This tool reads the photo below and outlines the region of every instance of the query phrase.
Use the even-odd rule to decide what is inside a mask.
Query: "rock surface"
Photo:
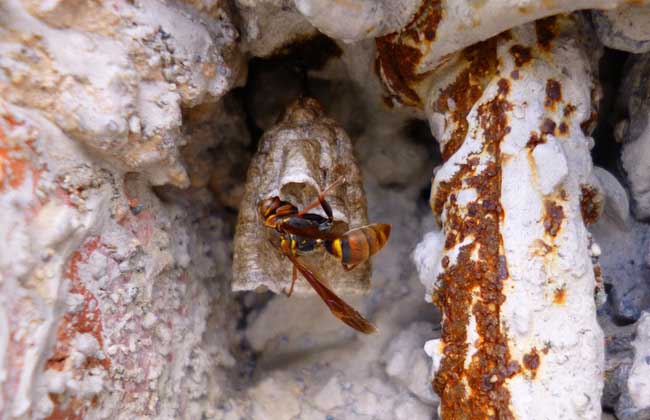
[[[452,418],[459,405],[471,418],[488,418],[490,411],[499,416],[530,419],[565,418],[600,419],[603,363],[603,335],[596,321],[594,299],[595,279],[590,252],[585,208],[593,205],[585,192],[592,168],[589,151],[594,141],[580,129],[591,113],[592,60],[588,46],[589,35],[580,19],[557,18],[512,29],[508,35],[486,42],[434,83],[425,104],[434,133],[438,133],[445,162],[435,175],[431,202],[444,233],[443,257],[430,256],[440,264],[435,273],[434,301],[443,309],[442,339],[426,344],[436,372],[434,387],[441,396],[441,416]],[[543,39],[539,25],[548,25],[550,36]],[[557,392],[569,396],[558,400]]]
[[[190,107],[206,101],[216,101],[242,80],[242,55],[236,44],[237,33],[226,10],[221,11],[219,20],[157,1],[144,1],[133,4],[124,3],[111,7],[109,3],[96,3],[80,12],[72,1],[43,4],[13,0],[3,4],[2,23],[4,31],[0,40],[1,61],[0,68],[5,76],[0,83],[0,93],[4,99],[21,106],[40,110],[68,135],[123,170],[143,172],[154,186],[169,183],[179,186],[188,186],[187,174],[179,159],[179,149],[186,141],[179,131],[182,123],[181,106]]]
[[[609,296],[597,314],[606,333],[603,419],[648,420],[648,312],[650,301],[644,130],[647,126],[646,55],[633,58],[619,93],[617,137],[623,144],[623,174],[616,172],[617,145],[608,145],[605,165],[614,175],[595,167],[590,176],[587,151],[600,93],[583,67],[592,66],[596,54],[580,55],[583,35],[566,32],[558,52],[547,20],[517,28],[538,18],[580,9],[608,9],[627,2],[610,0],[460,2],[296,0],[214,0],[60,1],[7,0],[0,3],[0,238],[5,242],[0,252],[0,419],[147,418],[421,420],[437,418],[438,396],[432,392],[426,341],[441,337],[440,312],[430,303],[444,251],[444,236],[429,208],[431,174],[442,159],[452,156],[446,134],[461,127],[458,117],[445,126],[426,98],[441,94],[431,90],[431,71],[435,69],[438,88],[452,82],[465,59],[483,48],[471,47],[508,29],[512,31],[479,45],[500,44],[501,70],[523,59],[509,96],[526,98],[526,107],[509,110],[511,130],[540,126],[542,114],[560,120],[561,102],[578,98],[581,105],[566,121],[571,137],[562,137],[559,124],[531,151],[529,165],[540,177],[507,177],[506,219],[517,213],[514,207],[534,184],[544,196],[556,194],[557,185],[568,185],[569,196],[557,235],[558,265],[540,274],[533,264],[508,269],[510,276],[563,281],[565,272],[598,264]],[[380,327],[378,335],[360,337],[336,320],[317,297],[232,291],[232,259],[236,214],[246,196],[245,177],[262,134],[278,124],[287,107],[300,97],[316,97],[328,118],[315,125],[339,136],[345,153],[356,157],[354,195],[333,198],[337,216],[350,218],[349,203],[367,201],[368,220],[393,225],[390,242],[372,262],[371,287],[332,274],[328,281],[365,294],[349,300]],[[610,47],[639,52],[646,48],[645,1],[622,9],[591,13],[602,41]],[[561,361],[555,354],[579,335],[551,336],[557,346],[544,355],[540,339],[560,329],[535,322],[537,357],[521,346],[512,351],[521,366],[539,364],[512,382],[513,400],[524,401]],[[597,380],[582,385],[600,365],[596,361],[582,371],[566,368],[554,391],[574,380],[576,386],[555,396],[539,413],[562,406],[578,420],[595,416]],[[579,223],[574,180],[584,178],[588,202],[580,216],[597,222],[589,227],[592,239]],[[538,301],[520,295],[505,302],[503,320],[519,316]],[[548,74],[562,81],[562,101],[542,105]],[[592,294],[589,269],[574,284],[586,286],[580,293],[567,289],[565,308]],[[525,51],[505,52],[515,41],[526,46],[545,35],[549,44],[527,59]],[[293,199],[305,201],[328,177],[312,174],[311,187],[294,191]],[[479,84],[487,102],[498,87],[478,73],[469,81]],[[436,105],[438,111],[463,113],[461,95]],[[585,355],[598,356],[586,338],[575,345]],[[574,316],[576,326],[593,314],[595,305]],[[510,230],[525,232],[540,221],[512,224]],[[576,388],[587,389],[592,401],[580,400]],[[272,165],[265,176],[277,178],[283,171]],[[577,248],[564,246],[573,231]],[[409,47],[392,51],[395,39]],[[586,50],[597,54],[599,46],[591,43]],[[600,67],[621,67],[613,60]],[[424,100],[409,102],[411,92]],[[543,284],[529,294],[538,297]]]
[[[620,105],[620,113],[625,117],[618,122],[618,140],[624,144],[621,159],[623,168],[626,174],[629,185],[635,215],[640,219],[647,219],[650,215],[650,195],[648,191],[650,187],[650,176],[645,169],[645,157],[650,149],[650,135],[648,131],[648,111],[650,107],[650,86],[647,82],[647,76],[650,71],[650,54],[645,54],[630,58],[629,67],[620,90],[624,94],[619,97]]]
[[[140,416],[173,417],[182,409],[188,419],[210,414],[209,402],[222,398],[225,369],[234,365],[235,359],[224,344],[234,332],[234,324],[227,319],[237,310],[229,296],[228,276],[230,231],[221,218],[209,214],[217,209],[214,202],[206,192],[171,192],[175,204],[165,204],[153,191],[143,175],[119,173],[102,165],[37,111],[30,111],[2,102],[4,112],[0,131],[2,166],[7,171],[0,202],[4,219],[0,232],[7,246],[0,256],[0,268],[4,276],[0,285],[2,353],[2,411],[4,418],[132,418]]]
[[[647,24],[650,18],[650,7],[641,5],[630,4],[628,5],[622,5],[618,8],[606,11],[592,11],[591,15],[599,38],[604,45],[610,48],[626,51],[638,54],[650,51],[650,29]]]

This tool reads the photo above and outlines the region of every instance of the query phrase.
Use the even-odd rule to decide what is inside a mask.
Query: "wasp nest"
[[[267,288],[277,293],[289,288],[292,276],[292,263],[280,252],[278,233],[264,225],[264,221],[258,213],[258,203],[265,198],[277,196],[301,209],[315,200],[321,190],[343,176],[346,182],[327,193],[327,200],[332,207],[334,219],[346,222],[351,228],[367,224],[367,206],[359,168],[353,154],[351,141],[342,128],[325,115],[319,103],[315,99],[303,98],[291,104],[281,122],[265,133],[249,168],[243,200],[241,204],[235,239],[233,269],[233,290],[257,290]],[[344,271],[339,261],[321,248],[317,248],[312,252],[300,257],[323,280],[329,283],[334,290],[342,293],[368,290],[370,266],[367,262],[348,272]],[[307,284],[299,280],[296,284],[295,292],[304,294],[311,290]],[[319,207],[311,211],[325,215]]]

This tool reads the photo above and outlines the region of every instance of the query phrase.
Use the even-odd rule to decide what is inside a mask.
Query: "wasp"
[[[321,246],[340,261],[344,269],[348,271],[367,260],[384,246],[390,234],[391,224],[371,224],[349,230],[347,223],[334,220],[331,206],[326,199],[326,194],[346,181],[343,176],[318,193],[318,198],[301,210],[289,202],[283,201],[276,196],[261,200],[258,205],[258,211],[266,227],[276,230],[280,235],[280,250],[293,264],[292,281],[287,295],[291,296],[299,271],[329,308],[333,315],[349,326],[363,333],[369,334],[376,332],[376,327],[337,295],[319,278],[317,274],[300,259],[298,255],[310,252]],[[326,216],[308,212],[320,205]]]

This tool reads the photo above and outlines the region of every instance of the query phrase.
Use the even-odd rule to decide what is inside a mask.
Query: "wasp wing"
[[[301,273],[318,294],[324,302],[329,308],[333,315],[349,326],[358,331],[366,334],[370,334],[377,331],[376,327],[362,316],[362,315],[340,298],[319,279],[316,274],[289,251],[284,253]]]
[[[348,225],[346,222],[340,221],[329,222],[326,218],[316,214],[306,214],[299,217],[291,217],[282,223],[281,229],[289,233],[306,238],[313,239],[333,240],[339,237],[347,231]]]

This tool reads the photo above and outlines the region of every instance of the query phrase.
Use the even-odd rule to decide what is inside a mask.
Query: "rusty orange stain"
[[[597,262],[593,264],[593,269],[595,280],[596,287],[595,294],[597,294],[599,289],[600,290],[604,290],[604,280],[602,274],[602,269],[599,263]]]
[[[531,246],[532,250],[532,255],[543,257],[549,254],[554,248],[554,246],[548,244],[544,241],[541,239],[536,239],[532,244]]]
[[[567,295],[565,286],[561,288],[557,289],[554,292],[553,303],[557,305],[563,305],[566,301]]]
[[[553,79],[548,79],[546,85],[546,96],[544,104],[546,108],[551,110],[555,110],[558,103],[562,101],[562,91],[561,84],[557,81]]]
[[[567,118],[571,116],[577,109],[576,106],[570,103],[567,103],[564,107],[563,114],[565,118]]]
[[[541,361],[539,354],[536,348],[534,346],[530,351],[530,352],[524,355],[522,360],[524,367],[530,372],[532,380],[536,377],[537,371],[540,365]]]
[[[12,189],[16,189],[22,185],[24,181],[27,164],[26,160],[19,158],[10,156],[11,153],[19,152],[19,148],[0,147],[0,191],[4,190],[7,186]],[[0,133],[0,139],[1,137],[1,131]]]
[[[20,149],[15,146],[10,146],[7,140],[6,135],[1,126],[0,129],[0,192],[6,187],[5,183],[11,188],[18,188],[23,182],[26,163],[24,159],[10,156],[11,153],[20,153]],[[16,125],[13,118],[4,116],[3,119],[8,122],[10,126]]]
[[[385,84],[393,94],[392,99],[409,106],[422,107],[422,100],[414,89],[414,85],[422,80],[427,75],[418,74],[417,68],[423,58],[422,50],[415,46],[423,43],[430,44],[435,40],[438,25],[442,17],[441,0],[423,1],[420,8],[411,21],[403,30],[380,37],[376,39],[377,57],[375,64],[375,69]],[[423,40],[419,35],[423,35]]]
[[[441,264],[443,268],[447,268],[449,265],[449,261],[450,263],[449,257],[445,255],[442,259],[441,262]]]
[[[101,312],[97,301],[93,294],[84,286],[79,276],[79,265],[86,262],[90,256],[101,247],[101,240],[98,236],[89,239],[69,258],[65,276],[71,283],[69,293],[79,294],[83,296],[82,308],[77,313],[66,313],[57,330],[56,342],[52,351],[52,356],[46,361],[44,370],[50,369],[59,371],[63,370],[71,351],[71,342],[77,334],[86,333],[91,334],[98,342],[100,349],[104,347],[102,332]],[[73,397],[63,406],[58,396],[50,394],[50,397],[54,404],[53,412],[46,420],[76,420],[85,418],[86,402]],[[88,357],[81,369],[85,370],[100,366],[106,370],[110,368],[110,360],[107,356],[101,360],[94,357]]]
[[[555,38],[557,29],[556,20],[555,16],[545,18],[535,21],[535,29],[537,38],[537,42],[541,49],[545,50],[550,51],[551,43]]]
[[[474,104],[481,97],[488,82],[495,74],[497,65],[496,54],[496,39],[491,39],[467,48],[463,52],[463,57],[467,62],[467,66],[448,87],[443,90],[434,104],[435,110],[448,115],[455,127],[450,138],[446,143],[442,151],[442,157],[446,160],[456,152],[466,137],[469,126],[466,118]],[[454,109],[450,110],[450,102],[454,103]]]
[[[554,135],[556,127],[556,123],[551,119],[549,118],[545,118],[542,122],[540,129],[542,136],[549,135],[547,134]]]
[[[516,67],[520,67],[532,61],[532,52],[531,48],[520,45],[515,45],[510,48],[509,52],[513,56]]]
[[[36,189],[41,175],[45,167],[38,168],[34,166],[34,155],[37,154],[32,140],[26,140],[22,143],[16,144],[10,144],[2,127],[0,127],[0,192],[10,189],[15,189],[21,187],[27,178],[28,174],[31,175],[32,187],[33,193]],[[25,209],[27,220],[31,220],[47,199],[37,199],[33,202]],[[22,125],[23,124],[18,122],[10,115],[4,115],[2,118],[10,128]]]
[[[75,313],[66,313],[57,331],[57,340],[55,344],[52,357],[45,363],[45,369],[63,370],[65,361],[70,353],[71,340],[78,334],[85,333],[91,334],[99,344],[100,348],[103,348],[101,314],[97,300],[88,289],[84,286],[79,277],[78,268],[79,264],[86,262],[91,254],[98,249],[101,244],[99,237],[88,239],[81,248],[73,254],[69,261],[65,276],[71,283],[70,293],[79,294],[84,297],[82,309]],[[88,358],[85,368],[100,365],[106,369],[110,368],[110,361],[107,357],[102,360],[94,358]]]
[[[543,224],[546,233],[552,236],[556,236],[559,231],[562,224],[564,218],[564,214],[563,207],[556,202],[552,200],[545,200],[544,203],[545,210]]]
[[[54,404],[53,411],[45,420],[83,420],[85,417],[84,402],[76,398],[73,398],[67,401],[64,406],[59,396],[53,394],[49,394],[49,397]]]
[[[581,213],[583,220],[586,225],[594,224],[598,219],[601,213],[602,203],[599,198],[598,190],[591,185],[583,184],[579,187],[581,188],[580,205]]]
[[[539,144],[542,144],[546,142],[546,140],[545,136],[541,136],[535,131],[531,131],[529,139],[526,145],[528,148],[533,149]]]
[[[468,160],[449,181],[439,182],[432,208],[438,217],[445,206],[447,215],[444,227],[446,234],[446,249],[457,245],[467,237],[473,238],[471,242],[459,247],[455,263],[451,265],[447,259],[445,271],[439,275],[440,287],[433,296],[433,300],[443,311],[442,341],[444,345],[443,358],[434,380],[434,388],[441,398],[440,411],[443,419],[460,419],[513,418],[509,406],[510,394],[505,384],[506,380],[521,371],[520,363],[511,359],[506,334],[500,327],[500,308],[505,299],[503,292],[503,283],[509,276],[499,225],[504,216],[500,202],[501,166],[500,142],[509,131],[507,112],[512,106],[506,99],[511,86],[506,79],[499,79],[498,84],[498,95],[492,100],[478,107],[478,120],[483,132],[483,154],[491,157],[477,174],[478,166]],[[476,352],[471,356],[469,367],[465,366],[468,355],[467,332],[470,315],[476,320],[476,330],[480,337],[476,344]],[[462,188],[474,188],[477,192],[478,200],[464,205],[458,204],[455,193]],[[477,302],[473,297],[477,290],[480,298]],[[472,256],[478,249],[478,259]]]

